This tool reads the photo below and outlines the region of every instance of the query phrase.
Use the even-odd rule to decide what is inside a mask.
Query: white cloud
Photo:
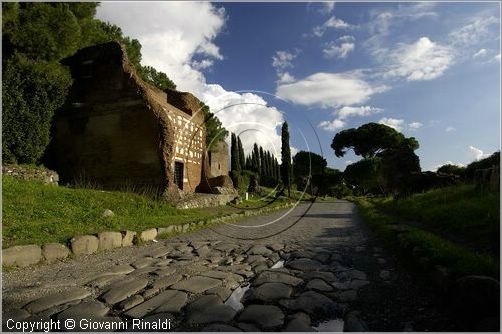
[[[333,12],[333,11],[335,7],[335,2],[333,1],[326,1],[328,2],[323,2],[321,3],[322,5],[321,13],[325,14],[329,14],[329,13]]]
[[[373,56],[380,58],[385,60],[388,50],[383,45],[393,29],[398,29],[402,26],[411,22],[421,19],[434,19],[439,15],[432,10],[435,6],[435,3],[431,2],[422,2],[413,4],[409,3],[398,4],[398,6],[393,8],[385,7],[385,10],[374,10],[370,11],[370,19],[367,26],[371,37],[362,44],[369,49]],[[398,35],[401,31],[397,31]]]
[[[449,126],[445,128],[445,132],[451,132],[456,131],[456,128],[451,126]]]
[[[278,76],[279,78],[277,82],[281,84],[286,83],[290,83],[295,81],[295,78],[290,74],[287,72],[283,72],[285,73],[278,73]]]
[[[319,72],[294,82],[285,84],[279,84],[276,91],[276,95],[286,100],[297,104],[309,106],[336,107],[363,103],[373,95],[389,89],[385,86],[373,86],[360,78],[360,75],[356,72],[334,73],[329,73]]]
[[[458,29],[451,32],[449,36],[453,45],[458,46],[463,46],[474,45],[479,43],[488,39],[490,35],[489,28],[492,24],[498,23],[499,21],[496,17],[492,16],[487,17],[481,15],[475,17],[471,19],[469,23]]]
[[[386,125],[393,128],[397,131],[401,132],[403,129],[405,125],[404,120],[400,119],[388,118],[381,118],[378,123]]]
[[[298,54],[287,51],[277,51],[275,55],[272,57],[273,63],[272,61],[272,65],[276,70],[281,71],[289,67],[293,67],[292,62],[296,57],[297,55]]]
[[[225,21],[225,9],[207,2],[102,2],[97,11],[97,18],[116,24],[121,27],[125,35],[138,39],[142,45],[143,64],[152,66],[168,75],[181,91],[189,91],[206,103],[229,131],[238,132],[249,130],[242,138],[244,149],[249,153],[255,141],[266,149],[280,156],[280,126],[284,120],[282,113],[275,108],[268,106],[264,98],[252,93],[238,93],[225,90],[222,86],[215,84],[208,84],[204,75],[200,70],[210,67],[213,62],[224,58],[214,40],[224,27]],[[204,60],[198,62],[193,59],[197,55],[204,55]],[[235,104],[236,106],[224,108]]]
[[[473,55],[473,58],[484,57],[487,55],[487,50],[483,48],[484,49],[481,49]]]
[[[351,35],[346,35],[342,36],[338,38],[337,37],[337,41],[344,42],[348,42],[355,41],[355,37]]]
[[[383,111],[383,109],[369,106],[360,106],[358,107],[344,106],[336,112],[336,113],[340,119],[345,119],[349,117],[358,116],[367,116],[379,113]]]
[[[449,47],[432,42],[428,37],[423,37],[413,44],[401,44],[393,51],[389,54],[392,64],[389,70],[383,75],[387,77],[405,77],[408,81],[423,80],[429,80],[434,79],[442,75],[453,62],[454,54],[454,50]]]
[[[325,56],[325,57],[330,58],[346,58],[349,53],[353,51],[354,51],[355,45],[354,43],[346,42],[341,43],[340,45],[337,45],[336,42],[331,42],[326,44],[326,48],[322,50]]]
[[[334,16],[332,16],[325,22],[322,25],[314,27],[313,32],[314,36],[320,37],[329,29],[349,29],[354,27],[350,24]]]
[[[415,130],[420,128],[424,125],[422,123],[418,122],[411,122],[413,123],[409,123],[408,126],[410,129]]]
[[[468,147],[471,153],[475,160],[480,160],[489,156],[489,154],[485,154],[482,150],[471,145]]]
[[[214,63],[214,61],[210,59],[204,59],[200,61],[193,60],[191,63],[191,65],[194,69],[198,70],[202,70],[211,67]]]
[[[492,58],[496,61],[500,62],[501,60],[501,54],[500,53],[497,55],[493,57],[495,58]]]
[[[324,130],[329,131],[335,131],[345,126],[345,122],[343,120],[339,119],[335,119],[332,121],[323,121],[318,124],[318,127]]]

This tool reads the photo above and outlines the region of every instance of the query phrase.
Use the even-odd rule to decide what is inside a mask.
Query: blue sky
[[[120,25],[127,35],[138,38],[143,46],[143,62],[167,73],[177,83],[179,90],[188,90],[206,102],[228,128],[242,134],[245,150],[255,142],[280,154],[280,124],[287,119],[291,130],[291,144],[294,150],[311,150],[324,155],[330,166],[343,170],[347,164],[359,158],[350,153],[337,159],[329,145],[338,131],[371,122],[381,122],[418,139],[421,148],[417,150],[423,170],[429,170],[448,162],[466,164],[500,149],[500,3],[220,3],[104,2],[99,8],[97,17]]]

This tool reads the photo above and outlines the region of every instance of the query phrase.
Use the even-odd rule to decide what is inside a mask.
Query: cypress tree
[[[289,143],[289,131],[287,122],[284,122],[282,127],[281,136],[282,141],[281,154],[282,159],[281,172],[282,179],[284,186],[288,188],[288,196],[290,196],[291,188],[291,151]]]
[[[253,170],[255,173],[259,173],[260,169],[259,152],[259,150],[257,145],[255,142],[253,149],[252,160],[253,166]]]
[[[265,169],[264,154],[263,149],[260,145],[259,152],[260,170],[259,172],[261,180],[262,179],[263,179],[265,175]]]
[[[237,141],[239,157],[240,168],[241,170],[245,169],[245,164],[246,166],[245,159],[245,155],[240,137],[237,136]]]
[[[267,153],[267,161],[268,171],[268,175],[272,180],[273,178],[273,161],[271,153],[268,150]]]
[[[234,133],[232,133],[231,140],[231,170],[237,172],[241,170],[240,166],[239,155],[238,147],[236,137]]]

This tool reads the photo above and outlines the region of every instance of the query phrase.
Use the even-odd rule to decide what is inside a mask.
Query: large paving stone
[[[284,330],[286,332],[312,332],[316,331],[311,327],[311,320],[309,316],[306,314],[301,312],[293,315],[290,319],[287,325]]]
[[[286,265],[286,267],[298,270],[305,271],[318,271],[324,269],[324,265],[318,261],[306,258],[301,258],[290,261]]]
[[[292,290],[291,286],[281,283],[265,283],[257,287],[250,289],[246,297],[246,300],[259,300],[264,302],[268,302],[280,299],[288,298],[292,295]]]
[[[167,290],[162,292],[156,296],[148,300],[125,312],[126,315],[133,318],[141,318],[148,314],[155,313],[179,313],[182,307],[186,304],[187,298],[187,294],[183,292],[174,290]]]
[[[61,244],[57,243],[50,243],[42,246],[42,255],[47,262],[53,262],[57,260],[61,260],[67,258],[71,253],[69,249],[65,246]]]
[[[55,306],[67,303],[73,301],[83,299],[87,297],[91,294],[87,289],[76,287],[69,290],[52,294],[42,297],[27,304],[24,308],[33,314],[35,314],[48,309]]]
[[[134,237],[138,234],[136,232],[127,230],[127,231],[122,232],[123,235],[122,240],[122,247],[125,247],[132,246],[134,241]]]
[[[115,274],[124,274],[122,275],[128,274],[134,271],[134,268],[131,266],[127,264],[123,264],[125,265],[118,265],[113,267],[108,270],[108,273]]]
[[[172,285],[178,282],[182,279],[182,275],[178,274],[174,274],[170,275],[161,277],[154,281],[153,285],[152,283],[152,288],[157,289],[163,289]]]
[[[177,283],[171,286],[172,289],[185,291],[197,294],[216,287],[220,286],[223,282],[221,280],[207,277],[200,276],[196,276]]]
[[[244,278],[241,276],[233,273],[220,271],[216,270],[210,270],[212,271],[208,271],[200,273],[201,276],[224,280],[224,281],[229,283],[234,282],[239,282],[239,283],[244,281]]]
[[[365,280],[352,280],[350,284],[350,288],[354,289],[358,289],[364,286],[369,284],[369,281]]]
[[[77,321],[81,319],[87,318],[102,317],[108,313],[109,309],[106,305],[98,301],[86,301],[71,307],[58,314],[57,318],[60,320],[65,319],[72,319]]]
[[[196,252],[199,257],[203,258],[207,256],[211,253],[211,251],[207,245],[204,245],[196,249]]]
[[[135,294],[146,287],[148,280],[144,278],[138,277],[136,278],[117,282],[112,285],[100,298],[109,304],[114,304],[119,302]]]
[[[123,277],[122,275],[114,274],[103,274],[103,275],[96,277],[95,277],[87,283],[85,284],[91,287],[98,288],[102,288],[122,278]]]
[[[253,246],[247,253],[251,255],[268,255],[272,254],[272,251],[265,246],[263,245],[255,245],[257,246]]]
[[[233,319],[236,313],[236,311],[227,305],[223,305],[221,300],[218,296],[214,295],[206,295],[199,298],[187,306],[187,315],[188,323],[192,325],[195,324],[204,324],[214,322],[227,322]]]
[[[149,266],[153,265],[156,261],[154,258],[148,257],[143,257],[145,258],[141,258],[132,263],[131,266],[137,269],[140,269]]]
[[[349,270],[348,273],[352,279],[363,280],[367,280],[367,274],[359,270]]]
[[[213,294],[218,296],[221,300],[225,301],[229,298],[232,293],[232,290],[227,287],[217,287],[205,291],[206,294]]]
[[[282,311],[277,306],[271,305],[250,305],[245,308],[239,317],[239,321],[244,322],[250,322],[256,324],[264,329],[272,328],[282,326],[284,322],[284,315]]]
[[[71,239],[70,243],[72,252],[76,255],[87,255],[92,254],[97,252],[99,245],[99,241],[97,237],[90,235],[83,235],[81,236],[77,236]]]
[[[9,308],[8,310],[4,310],[7,308],[4,305],[2,315],[2,319],[4,319],[4,324],[6,320],[11,319],[15,321],[20,321],[30,317],[30,313],[23,309],[13,308]],[[4,331],[8,331],[5,328]]]
[[[334,274],[330,272],[314,271],[310,271],[299,275],[303,278],[307,280],[312,280],[310,279],[318,278],[328,282],[332,282],[336,279]]]
[[[153,229],[148,229],[141,232],[139,236],[141,240],[145,241],[145,242],[154,240],[157,236],[157,232],[158,233],[156,228],[151,228]]]
[[[333,316],[340,312],[340,307],[334,302],[329,298],[323,295],[313,291],[309,291],[301,294],[298,298],[294,299],[285,299],[280,301],[280,304],[284,307],[288,309],[300,311],[313,315],[318,315],[320,314]]]
[[[210,324],[202,329],[202,332],[242,332],[240,329],[233,327],[229,325],[223,324]]]
[[[324,280],[315,278],[310,281],[309,281],[306,287],[308,289],[312,290],[316,290],[324,292],[328,292],[333,290],[333,287],[324,281]]]
[[[40,246],[36,245],[25,245],[23,246],[16,246],[2,250],[2,259],[3,265],[24,267],[38,263],[42,258],[42,251]]]
[[[140,295],[134,295],[130,297],[123,301],[118,304],[118,309],[121,310],[128,310],[135,306],[136,306],[144,302],[144,298]]]
[[[260,285],[266,283],[282,283],[293,286],[297,286],[305,282],[301,279],[280,271],[267,270],[259,274],[258,278],[254,280],[253,285],[255,286]]]
[[[110,249],[122,247],[122,234],[119,232],[113,232],[105,231],[107,232],[102,232],[98,233],[98,238],[99,242],[98,247],[99,250],[108,250]]]

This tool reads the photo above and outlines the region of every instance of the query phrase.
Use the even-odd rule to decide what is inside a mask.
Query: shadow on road
[[[351,213],[338,214],[336,213],[316,213],[314,214],[305,214],[304,217],[317,218],[323,218],[332,219],[343,218],[348,219],[353,218],[353,214]]]

